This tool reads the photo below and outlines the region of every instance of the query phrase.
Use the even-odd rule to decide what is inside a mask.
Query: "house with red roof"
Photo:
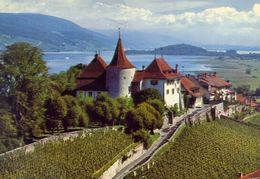
[[[198,75],[197,79],[202,86],[207,89],[210,94],[210,100],[224,100],[231,101],[236,100],[236,93],[235,91],[231,89],[232,84],[229,82],[222,79],[218,76],[216,72],[212,73],[206,73]]]
[[[184,102],[186,105],[186,107],[193,107],[191,108],[198,107],[202,107],[204,102],[203,101],[204,92],[203,88],[191,80],[188,75],[187,76],[183,76],[181,79],[182,90],[182,94],[186,97],[184,97]]]
[[[124,51],[123,45],[120,34],[115,51],[112,59],[109,65],[106,64],[102,57],[98,54],[96,54],[93,60],[87,65],[83,71],[77,78],[77,84],[76,91],[77,95],[83,94],[81,95],[89,96],[95,98],[98,94],[102,92],[106,92],[112,97],[123,97],[130,96],[131,94],[147,88],[153,88],[158,90],[162,96],[167,106],[174,105],[183,106],[183,98],[181,92],[181,81],[180,83],[181,76],[178,72],[178,66],[174,69],[162,58],[155,58],[148,67],[140,71],[136,71],[135,67],[129,60],[126,55]]]
[[[160,93],[164,100],[166,104],[166,105],[171,106],[176,105],[180,108],[181,107],[183,107],[183,97],[181,93],[181,85],[180,78],[181,80],[181,75],[178,71],[178,66],[174,69],[166,62],[164,58],[160,57],[162,58],[156,58],[152,61],[148,67],[140,71],[136,71],[134,78],[132,82],[132,92],[136,92],[144,89],[151,88],[157,89]]]

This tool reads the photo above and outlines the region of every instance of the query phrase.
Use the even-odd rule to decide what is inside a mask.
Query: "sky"
[[[124,31],[134,31],[147,32],[161,34],[166,34],[174,38],[183,39],[183,42],[191,42],[203,44],[225,44],[251,46],[260,46],[260,0],[96,0],[98,1],[90,0],[0,0],[0,12],[5,12],[18,13],[22,12],[29,13],[38,13],[60,17],[73,21],[83,27],[93,30],[100,31],[116,31],[119,26]]]

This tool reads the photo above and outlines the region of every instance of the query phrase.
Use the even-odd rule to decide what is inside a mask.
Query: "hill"
[[[133,177],[132,173],[126,178],[140,178],[144,175],[144,178],[165,178],[163,179],[172,178],[236,178],[239,172],[248,173],[254,171],[260,167],[260,151],[259,153],[260,145],[260,130],[231,120],[221,120],[208,123],[206,122],[200,125],[190,128],[185,128],[184,130],[174,143],[172,142],[158,154],[154,160],[154,165],[150,164],[151,169],[137,170],[137,176]]]
[[[5,46],[18,41],[26,41],[38,46],[46,51],[58,51],[89,50],[96,50],[97,48],[101,48],[105,49],[107,48],[111,49],[113,46],[110,38],[102,34],[85,29],[74,23],[70,21],[61,18],[50,16],[38,14],[16,13],[18,14],[10,13],[0,13],[0,20],[1,24],[0,29],[0,48],[2,51]]]
[[[124,151],[130,151],[134,144],[130,136],[127,136],[125,133],[111,130],[101,131],[97,131],[90,134],[86,133],[78,137],[64,141],[65,140],[52,141],[45,144],[36,144],[34,151],[26,154],[22,151],[12,153],[0,158],[0,178],[76,178],[92,178],[93,174],[97,177],[99,173],[98,171],[121,152]]]

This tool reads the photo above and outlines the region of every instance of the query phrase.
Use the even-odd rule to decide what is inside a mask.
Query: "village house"
[[[236,93],[235,91],[231,89],[232,84],[228,81],[226,81],[222,79],[218,76],[216,72],[212,73],[207,73],[201,74],[197,76],[197,79],[201,85],[202,86],[205,88],[206,88],[210,95],[210,101],[217,100],[232,101],[236,100]]]
[[[119,37],[116,48],[111,62],[108,66],[103,59],[99,54],[96,54],[94,58],[86,67],[83,71],[77,78],[77,86],[75,90],[77,95],[81,95],[88,96],[95,98],[98,94],[102,92],[106,92],[112,97],[129,97],[132,93],[137,92],[144,89],[151,88],[157,89],[160,93],[164,100],[167,106],[172,106],[176,104],[179,108],[183,107],[183,97],[181,93],[181,76],[178,72],[178,64],[175,69],[171,68],[163,58],[155,58],[148,67],[140,71],[136,71],[135,66],[130,62],[125,54],[122,42],[120,35]]]
[[[203,95],[204,97],[204,92],[203,88],[191,80],[188,75],[187,76],[183,76],[181,79],[182,91],[183,96],[185,96],[184,99],[184,104],[186,104],[186,107],[192,107],[190,108],[198,107],[202,107],[204,103]]]

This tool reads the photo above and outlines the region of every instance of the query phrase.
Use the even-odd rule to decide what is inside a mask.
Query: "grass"
[[[253,115],[245,120],[247,121],[245,122],[248,122],[252,124],[259,125],[260,127],[260,113],[256,113],[258,114]]]
[[[254,171],[260,167],[260,130],[231,120],[218,120],[220,121],[206,122],[197,126],[184,128],[183,131],[175,141],[176,142],[170,142],[163,152],[158,153],[158,154],[151,163],[155,165],[150,165],[150,169],[144,167],[143,170],[139,169],[135,172],[138,174],[134,177],[132,173],[127,176],[127,178],[161,178],[165,179],[176,178],[224,178],[237,178],[237,174],[240,172],[247,173]]]
[[[152,135],[150,135],[150,139],[149,139],[152,145],[160,136],[160,134],[159,133],[155,133]]]
[[[203,63],[208,64],[208,66],[218,73],[218,75],[226,80],[230,80],[232,83],[234,87],[236,87],[244,85],[250,85],[251,89],[252,90],[256,90],[255,89],[260,87],[260,60],[237,60],[239,59],[231,60],[233,59],[227,60],[211,59],[209,60],[205,59],[197,63]],[[250,69],[251,70],[251,74],[246,74],[246,69]]]
[[[79,137],[63,141],[64,140],[53,141],[46,144],[37,144],[34,151],[26,154],[22,151],[16,152],[7,156],[0,157],[0,178],[92,178],[94,174],[98,178],[104,170],[111,166],[112,162],[119,158],[125,152],[127,152],[135,146],[131,137],[122,132],[111,130],[107,130],[103,131],[97,131],[90,134],[88,133]]]

